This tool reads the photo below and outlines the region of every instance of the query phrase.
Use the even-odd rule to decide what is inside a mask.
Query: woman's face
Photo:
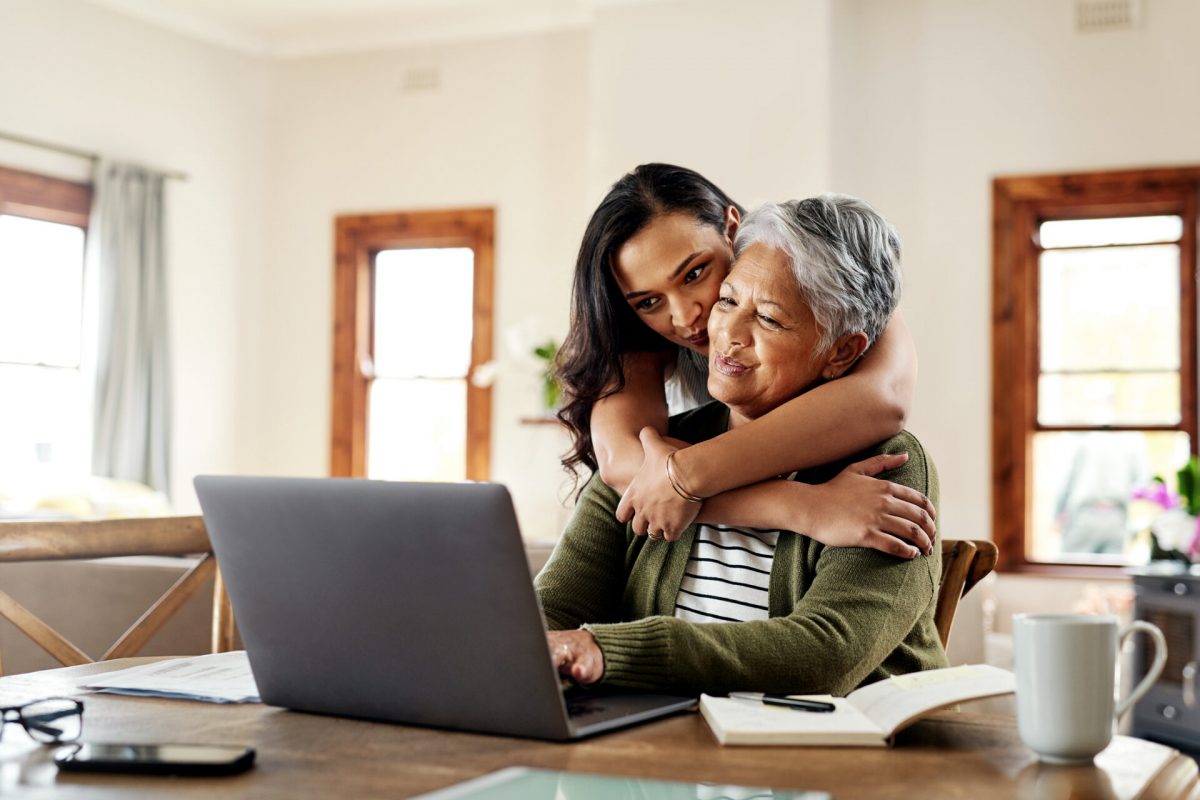
[[[737,225],[736,210],[732,210],[724,233],[684,213],[672,213],[658,216],[619,249],[613,267],[614,277],[625,299],[641,319],[654,331],[673,343],[707,354],[709,350],[708,320],[722,281],[728,273],[732,259],[732,237]]]
[[[813,357],[820,338],[818,325],[792,274],[788,258],[783,252],[761,244],[753,244],[744,251],[720,287],[720,294],[709,321],[710,346],[708,387],[711,395],[731,408],[734,424],[756,418],[800,394],[822,377],[837,377],[827,372],[827,359]]]

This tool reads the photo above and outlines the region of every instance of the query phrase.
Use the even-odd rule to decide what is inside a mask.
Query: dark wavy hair
[[[590,429],[590,416],[596,401],[620,391],[626,383],[621,361],[624,353],[660,351],[675,347],[639,319],[621,293],[612,271],[618,250],[659,215],[682,212],[725,233],[725,211],[732,206],[744,210],[712,182],[693,170],[666,164],[642,164],[616,182],[594,212],[586,228],[577,258],[572,289],[570,327],[557,358],[555,376],[563,390],[564,401],[557,416],[570,430],[573,447],[563,456],[562,465],[578,479],[581,465],[593,473],[598,469]]]

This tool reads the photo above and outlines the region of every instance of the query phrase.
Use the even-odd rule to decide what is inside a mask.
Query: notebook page
[[[925,714],[946,706],[970,700],[1015,692],[1015,679],[1012,673],[989,665],[978,664],[947,668],[891,677],[852,692],[846,699],[890,737],[903,726]]]
[[[871,744],[884,745],[885,734],[882,730],[844,698],[803,695],[804,699],[819,700],[835,704],[835,711],[828,713],[815,713],[743,700],[701,695],[701,710],[721,742],[733,744]]]

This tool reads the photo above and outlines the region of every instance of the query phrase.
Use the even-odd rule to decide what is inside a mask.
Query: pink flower
[[[1196,530],[1192,538],[1187,551],[1187,555],[1190,561],[1195,562],[1200,561],[1200,517],[1197,517],[1196,524]]]
[[[1144,500],[1156,503],[1164,510],[1168,510],[1180,507],[1182,503],[1179,494],[1168,489],[1164,483],[1156,481],[1148,486],[1135,488],[1131,496],[1133,500]]]

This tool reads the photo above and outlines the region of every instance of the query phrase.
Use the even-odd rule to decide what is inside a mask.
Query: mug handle
[[[1119,638],[1119,649],[1128,637],[1138,631],[1144,632],[1150,636],[1155,646],[1155,657],[1145,676],[1131,692],[1129,696],[1118,704],[1115,711],[1115,717],[1118,721],[1150,688],[1160,675],[1165,664],[1167,655],[1167,648],[1164,635],[1159,628],[1151,623],[1139,620],[1133,622],[1121,631]]]

